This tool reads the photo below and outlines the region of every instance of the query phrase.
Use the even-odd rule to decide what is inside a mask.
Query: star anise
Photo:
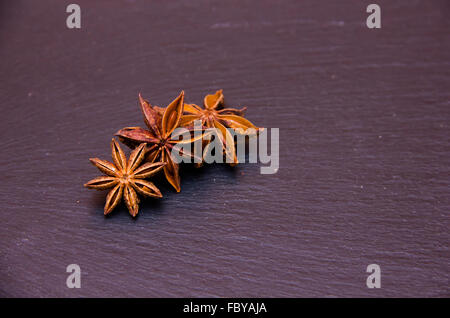
[[[133,150],[127,163],[125,155],[118,143],[113,138],[111,143],[113,163],[96,158],[91,158],[90,161],[94,165],[101,171],[107,175],[95,178],[84,185],[85,187],[93,189],[101,190],[113,188],[107,195],[104,211],[105,215],[109,214],[117,205],[123,197],[130,214],[134,217],[138,214],[138,209],[139,199],[136,192],[149,197],[163,197],[158,188],[151,182],[142,179],[155,175],[166,164],[162,162],[146,163],[140,166],[146,155],[146,149],[145,144],[141,144],[137,148]]]
[[[147,143],[148,155],[146,160],[151,162],[160,161],[165,162],[164,170],[165,176],[169,183],[174,187],[177,192],[180,192],[180,180],[178,164],[174,160],[171,153],[173,147],[179,144],[189,144],[199,139],[204,138],[202,134],[191,138],[187,140],[180,140],[172,139],[172,133],[179,125],[184,108],[184,92],[182,91],[179,96],[168,105],[165,109],[152,107],[148,101],[144,100],[139,93],[139,97],[141,108],[144,116],[144,120],[148,128],[147,130],[139,127],[127,127],[120,130],[116,133],[120,140],[131,147],[135,147],[136,144],[143,143]],[[184,155],[193,156],[193,153],[184,153]]]
[[[192,126],[195,120],[200,120],[205,128],[217,128],[222,133],[219,136],[221,140],[224,152],[230,165],[236,165],[238,161],[236,154],[233,135],[225,128],[233,128],[237,132],[245,132],[250,128],[254,129],[256,133],[259,129],[242,116],[246,108],[240,109],[240,110],[233,108],[222,108],[224,103],[224,96],[222,90],[218,90],[215,94],[206,95],[204,98],[204,109],[194,104],[184,104],[184,114],[181,119],[180,124],[182,126]],[[207,153],[207,149],[205,149],[204,155]]]

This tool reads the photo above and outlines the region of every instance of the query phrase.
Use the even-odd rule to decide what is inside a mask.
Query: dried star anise
[[[95,178],[84,185],[85,187],[100,190],[108,189],[113,187],[113,189],[108,193],[104,210],[105,215],[109,214],[117,205],[123,197],[130,214],[134,217],[138,214],[138,209],[139,199],[136,192],[149,197],[163,197],[158,188],[152,183],[143,179],[152,176],[166,165],[162,162],[146,163],[140,166],[140,163],[144,160],[146,153],[145,144],[139,145],[130,155],[128,163],[124,153],[118,143],[113,138],[111,142],[112,154],[114,164],[107,161],[96,158],[91,158],[90,161],[101,171],[107,175]]]
[[[177,192],[180,192],[180,180],[178,164],[173,160],[171,152],[174,146],[178,144],[189,144],[204,137],[201,134],[188,140],[178,140],[172,139],[172,133],[179,125],[184,107],[184,92],[182,91],[179,96],[164,109],[160,108],[153,108],[148,101],[144,100],[139,93],[139,97],[144,119],[148,129],[144,129],[139,127],[127,127],[119,130],[116,134],[122,142],[132,147],[140,143],[146,143],[148,152],[147,161],[154,162],[158,160],[167,163],[164,167],[164,172],[167,180],[173,186]],[[184,154],[192,157],[193,153],[186,153]]]
[[[238,161],[235,150],[234,139],[231,134],[226,128],[232,128],[236,130],[236,132],[245,132],[250,128],[254,129],[256,133],[259,129],[242,116],[246,108],[240,110],[233,108],[226,108],[218,109],[224,105],[224,96],[222,90],[218,90],[215,94],[206,95],[204,99],[204,109],[194,104],[184,104],[184,114],[181,119],[180,125],[189,127],[197,120],[201,121],[203,126],[207,128],[217,128],[221,133],[220,137],[225,155],[230,165],[236,165]],[[207,152],[205,148],[204,156]],[[229,143],[227,148],[227,142]]]

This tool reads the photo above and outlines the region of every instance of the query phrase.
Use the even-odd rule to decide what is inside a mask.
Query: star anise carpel
[[[96,158],[91,158],[90,161],[94,165],[107,176],[100,176],[86,183],[84,186],[92,189],[103,190],[112,188],[107,196],[104,211],[105,215],[109,214],[118,204],[123,198],[130,214],[134,217],[138,214],[139,206],[139,202],[138,193],[145,196],[161,198],[162,195],[158,188],[151,182],[144,180],[160,171],[165,166],[165,162],[154,162],[141,164],[146,156],[146,148],[144,143],[141,144],[132,151],[128,160],[120,146],[113,138],[111,144],[113,163]]]
[[[172,149],[177,145],[192,143],[199,139],[203,138],[202,134],[195,136],[191,135],[191,139],[184,139],[180,140],[173,138],[172,134],[176,128],[180,126],[180,120],[184,110],[184,92],[182,91],[179,96],[170,103],[165,109],[152,107],[148,101],[144,100],[139,93],[140,104],[144,117],[144,121],[148,129],[137,127],[127,127],[120,130],[116,133],[120,140],[131,147],[135,147],[136,144],[145,143],[147,148],[148,155],[146,160],[150,162],[160,161],[166,163],[164,170],[165,176],[169,183],[174,187],[178,193],[181,189],[180,184],[179,167],[172,156]],[[193,153],[185,153],[182,154],[193,157]]]
[[[224,108],[224,96],[222,90],[217,90],[215,94],[206,95],[204,98],[204,109],[195,104],[184,104],[184,114],[180,121],[180,125],[189,127],[193,125],[194,121],[200,120],[203,126],[207,128],[215,128],[219,130],[221,134],[219,134],[225,155],[230,165],[236,165],[238,161],[235,150],[234,139],[230,132],[226,128],[233,128],[238,133],[245,133],[250,131],[249,128],[254,129],[255,134],[259,129],[248,120],[243,117],[246,108],[239,109],[231,108]],[[204,156],[207,152],[205,148]]]

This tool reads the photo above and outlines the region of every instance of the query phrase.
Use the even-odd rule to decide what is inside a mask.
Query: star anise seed
[[[160,171],[166,164],[162,162],[147,163],[140,165],[144,159],[146,154],[146,148],[144,143],[135,148],[130,155],[128,162],[124,153],[120,146],[113,138],[111,144],[113,163],[96,158],[91,158],[90,162],[108,176],[98,177],[86,183],[84,186],[92,189],[103,190],[113,188],[107,195],[104,211],[105,215],[109,214],[117,205],[123,197],[130,214],[134,217],[138,214],[139,199],[137,193],[141,194],[145,196],[161,198],[162,195],[158,188],[151,182],[144,180]]]
[[[138,127],[127,127],[119,130],[116,134],[123,143],[133,148],[138,144],[143,143],[147,145],[148,154],[146,160],[150,162],[161,161],[165,163],[164,170],[165,176],[169,183],[174,187],[177,192],[180,192],[180,180],[178,164],[173,160],[171,151],[176,144],[188,144],[203,138],[203,133],[192,137],[188,140],[178,140],[172,139],[172,133],[179,125],[184,108],[184,92],[182,91],[178,97],[174,100],[164,109],[152,107],[148,101],[144,100],[139,93],[139,99],[144,118],[145,123],[149,129],[145,129]],[[186,153],[183,155],[194,157],[194,153]]]
[[[206,95],[204,98],[204,109],[194,104],[184,104],[184,114],[180,121],[180,125],[189,127],[193,124],[195,120],[200,120],[205,128],[217,128],[221,133],[221,140],[224,152],[230,165],[236,165],[238,161],[236,154],[233,135],[225,128],[234,128],[239,133],[245,133],[250,128],[254,129],[257,132],[262,129],[256,127],[249,121],[243,117],[244,112],[246,109],[245,107],[239,110],[234,108],[222,108],[224,103],[224,96],[222,90],[218,90],[215,94]],[[204,156],[208,153],[207,149],[204,150]],[[230,143],[227,148],[227,142]]]

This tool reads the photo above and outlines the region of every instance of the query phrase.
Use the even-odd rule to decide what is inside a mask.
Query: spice
[[[128,160],[116,140],[112,139],[111,143],[113,163],[96,158],[90,158],[91,163],[106,175],[94,179],[85,184],[84,187],[100,190],[111,189],[107,196],[104,211],[105,215],[109,214],[116,207],[123,197],[130,214],[134,217],[138,214],[139,206],[138,194],[151,197],[161,198],[162,194],[154,184],[144,179],[149,177],[163,169],[165,177],[178,193],[181,189],[180,184],[179,167],[172,154],[173,150],[178,150],[181,156],[197,159],[193,162],[203,162],[210,149],[214,150],[215,144],[206,138],[211,131],[204,131],[216,129],[221,132],[215,136],[219,138],[228,163],[235,166],[238,162],[233,135],[226,128],[233,128],[237,134],[253,135],[262,130],[243,117],[245,109],[224,108],[224,98],[222,89],[204,97],[203,108],[194,104],[184,104],[184,91],[165,108],[153,106],[139,94],[139,100],[147,129],[136,127],[127,127],[119,130],[116,134],[122,142],[133,149]],[[203,152],[203,158],[197,158],[192,152],[188,152],[189,145],[197,141],[201,141],[204,147]],[[187,138],[178,140],[181,134],[174,130],[179,127],[188,129]],[[194,124],[197,120],[201,122],[200,129]],[[198,134],[196,130],[200,130]]]
[[[139,127],[129,127],[119,130],[116,134],[122,142],[132,147],[140,143],[146,143],[148,152],[147,161],[151,162],[160,161],[166,163],[164,170],[165,176],[169,183],[174,187],[178,193],[181,189],[180,184],[179,167],[172,157],[171,151],[173,147],[180,143],[189,144],[203,138],[202,133],[188,140],[173,140],[171,135],[175,128],[179,127],[180,121],[184,108],[184,92],[182,91],[178,97],[174,100],[164,109],[156,109],[152,107],[148,101],[144,100],[139,93],[139,97],[144,119],[148,129],[144,129]],[[185,155],[194,156],[191,152]]]
[[[154,184],[144,179],[153,175],[162,169],[166,164],[162,162],[147,163],[140,165],[144,159],[146,154],[146,149],[145,144],[141,144],[137,148],[133,150],[127,162],[124,152],[116,141],[112,139],[111,143],[113,163],[96,158],[91,158],[90,161],[101,171],[107,175],[96,178],[86,183],[84,186],[92,189],[103,190],[113,188],[107,195],[104,211],[105,215],[109,214],[117,205],[123,197],[130,214],[134,217],[138,214],[139,199],[137,195],[136,191],[145,196],[161,198],[162,194]]]
[[[232,128],[236,129],[236,132],[245,132],[248,128],[254,128],[256,133],[259,129],[242,116],[246,108],[240,110],[233,108],[223,108],[224,100],[223,90],[219,90],[214,94],[204,96],[204,109],[194,104],[184,104],[184,114],[180,122],[180,126],[191,126],[196,120],[200,120],[205,128],[217,128],[221,133],[220,137],[225,155],[230,165],[236,165],[238,161],[236,154],[233,135],[225,128]],[[207,152],[207,149],[204,150],[204,156]],[[227,148],[227,142],[229,143]]]

